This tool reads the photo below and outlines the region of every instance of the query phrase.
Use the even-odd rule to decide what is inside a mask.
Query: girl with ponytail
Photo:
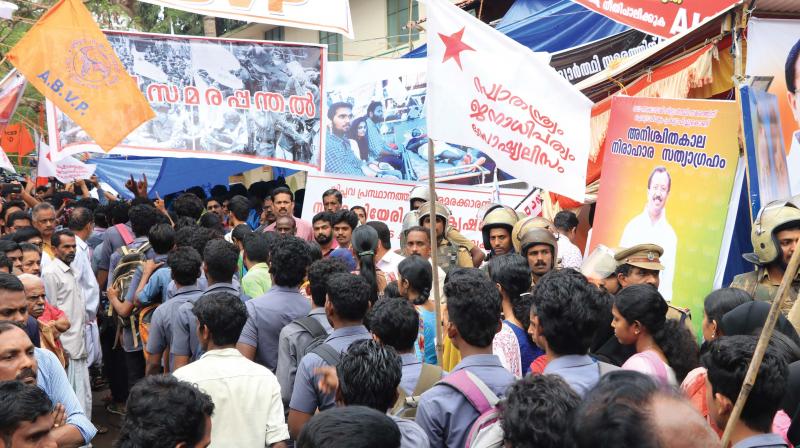
[[[358,274],[367,280],[370,287],[370,304],[373,305],[382,294],[387,282],[382,271],[377,270],[375,264],[375,255],[378,245],[379,236],[376,230],[369,226],[359,226],[352,232],[351,244],[352,250],[359,263],[359,269]]]
[[[617,294],[612,309],[613,319],[612,324],[617,338],[622,345],[634,345],[637,352],[622,365],[622,369],[635,370],[653,376],[664,384],[678,385],[692,369],[698,366],[698,346],[691,332],[679,321],[665,318],[669,306],[654,286],[647,284],[628,286]]]
[[[435,331],[436,319],[434,302],[430,299],[432,283],[432,267],[428,261],[416,255],[411,255],[398,264],[398,288],[401,296],[412,302],[416,307],[421,319],[420,338],[420,349],[423,354],[423,361],[428,364],[437,365]]]

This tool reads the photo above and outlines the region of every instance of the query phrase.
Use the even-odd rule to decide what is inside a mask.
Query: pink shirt
[[[307,241],[314,241],[312,225],[309,222],[297,217],[293,217],[296,225],[296,236]],[[276,222],[272,224],[265,228],[263,232],[275,231]]]

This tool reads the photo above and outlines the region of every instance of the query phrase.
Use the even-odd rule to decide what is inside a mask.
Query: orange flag
[[[144,122],[154,117],[154,112],[139,90],[136,81],[128,74],[106,38],[81,0],[61,0],[49,10],[7,54],[7,58],[19,71],[23,73],[31,84],[88,133],[99,146],[108,151],[117,145],[131,132]]]

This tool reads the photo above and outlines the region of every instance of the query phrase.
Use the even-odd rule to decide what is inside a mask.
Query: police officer
[[[553,233],[545,228],[539,227],[532,227],[521,235],[519,245],[520,249],[519,253],[525,257],[531,270],[533,285],[537,283],[541,277],[556,268],[558,247],[556,238]]]
[[[655,244],[639,244],[617,252],[615,258],[618,264],[616,274],[621,289],[634,285],[643,284],[649,284],[658,289],[660,282],[660,272],[666,268],[661,263],[660,258],[663,254],[663,248]],[[681,307],[668,303],[667,318],[679,320],[691,328],[691,314],[689,309]]]
[[[485,256],[484,252],[470,240],[464,236],[457,230],[451,226],[447,225],[446,239],[454,244],[465,247],[467,249],[472,260],[472,267],[479,267],[483,263]],[[423,203],[430,201],[430,191],[428,187],[422,186],[416,186],[411,191],[409,197],[409,202],[410,210],[404,218],[403,223],[412,222],[418,226],[419,218],[418,210]]]
[[[516,213],[513,209],[497,204],[495,204],[489,207],[482,220],[481,226],[484,248],[489,251],[486,261],[488,262],[492,257],[515,252],[512,242],[511,234],[514,226],[518,222],[518,217]]]
[[[427,202],[420,206],[417,211],[419,215],[419,225],[429,229],[431,225],[436,225],[437,243],[436,245],[438,266],[447,273],[454,267],[462,267],[466,268],[473,267],[473,261],[469,249],[465,246],[449,240],[445,234],[450,216],[450,212],[448,208],[442,204]],[[435,223],[431,223],[431,206],[434,205]]]
[[[768,204],[760,211],[753,225],[751,237],[754,253],[743,254],[744,258],[756,266],[756,270],[736,276],[729,286],[747,291],[754,299],[770,302],[774,299],[790,259],[797,247],[800,236],[800,196],[796,196],[792,201],[775,201]],[[789,300],[785,301],[781,311],[787,315],[800,290],[800,275],[795,275],[790,287]]]

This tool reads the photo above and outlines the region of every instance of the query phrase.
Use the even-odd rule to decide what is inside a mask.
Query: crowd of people
[[[279,181],[186,190],[162,199],[149,200],[147,181],[131,179],[126,186],[134,198],[126,201],[104,192],[95,178],[65,186],[27,187],[2,199],[0,251],[0,447],[73,447],[90,445],[95,435],[108,429],[92,423],[92,392],[109,389],[105,411],[123,416],[115,446],[122,448],[229,447],[367,448],[418,447],[714,447],[728,428],[733,448],[794,446],[800,442],[800,323],[794,319],[800,278],[795,272],[790,294],[739,420],[730,418],[776,291],[800,239],[800,200],[770,204],[760,213],[753,234],[754,253],[745,256],[756,268],[705,297],[701,336],[694,334],[689,310],[672,305],[658,291],[664,248],[650,242],[617,249],[599,246],[585,256],[576,243],[577,216],[562,210],[552,220],[524,216],[497,203],[482,210],[482,244],[475,244],[450,225],[450,211],[421,186],[413,189],[398,248],[386,222],[368,221],[363,206],[343,207],[344,196],[334,188],[323,193],[324,210],[307,221],[296,216],[302,196]]]

